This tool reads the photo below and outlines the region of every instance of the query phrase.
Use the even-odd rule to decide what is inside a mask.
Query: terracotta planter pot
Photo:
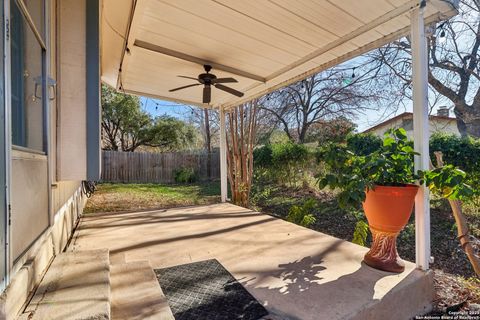
[[[414,185],[408,185],[400,187],[377,186],[372,190],[367,191],[366,198],[363,204],[364,211],[366,215],[372,235],[372,245],[370,251],[364,256],[364,262],[370,266],[381,270],[398,273],[403,272],[405,268],[404,263],[398,254],[396,246],[396,240],[399,233],[406,225],[411,215],[413,208],[415,196],[418,190],[418,186]]]

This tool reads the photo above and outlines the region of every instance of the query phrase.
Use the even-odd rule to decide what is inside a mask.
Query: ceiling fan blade
[[[195,84],[193,84],[180,87],[169,90],[169,92],[172,92],[180,90],[191,87],[196,86],[202,85],[199,83]]]
[[[190,79],[198,81],[198,78],[186,76],[178,75],[177,77],[183,78]]]
[[[203,89],[203,103],[210,103],[211,101],[211,86],[209,85],[205,85]]]
[[[215,83],[235,83],[239,82],[235,79],[230,77],[226,78],[218,78],[213,81]]]
[[[225,86],[221,84],[216,84],[215,87],[219,89],[229,93],[238,97],[241,97],[245,94],[241,92],[229,87]]]

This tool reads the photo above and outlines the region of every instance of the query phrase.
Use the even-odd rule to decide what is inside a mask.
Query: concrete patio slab
[[[39,320],[70,320],[87,319],[106,320],[110,319],[110,268],[108,251],[103,249],[61,253],[56,257],[43,278],[33,297],[20,319]]]
[[[112,320],[140,320],[144,319],[175,320],[153,270],[147,261],[141,261],[118,264],[111,265]]]
[[[405,272],[401,274],[392,274],[372,269],[361,262],[366,248],[263,214],[229,204],[218,204],[206,206],[191,207],[145,212],[84,216],[74,237],[70,250],[81,250],[99,248],[109,248],[112,259],[127,262],[145,260],[155,269],[214,258],[221,262],[246,289],[272,313],[284,319],[399,319],[403,320],[429,310],[433,295],[432,275],[415,269],[415,264],[407,263]]]

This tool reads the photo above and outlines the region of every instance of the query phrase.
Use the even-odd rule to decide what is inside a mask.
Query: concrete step
[[[54,260],[41,282],[29,304],[19,319],[41,320],[39,319],[60,320],[96,319],[97,320],[110,319],[110,274],[109,253],[107,249],[84,251],[71,251],[59,254]]]
[[[112,320],[119,320],[152,319],[165,320],[173,320],[175,319],[171,311],[165,296],[162,291],[154,272],[148,261],[138,261],[126,263],[111,265],[112,312]]]

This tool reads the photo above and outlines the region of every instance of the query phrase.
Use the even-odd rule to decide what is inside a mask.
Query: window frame
[[[48,141],[49,137],[48,130],[48,103],[49,103],[48,99],[47,76],[48,78],[47,63],[48,48],[44,38],[38,30],[32,17],[29,12],[24,0],[12,0],[17,6],[20,11],[22,17],[34,35],[41,50],[41,84],[42,126],[42,149],[37,149],[15,144],[12,142],[12,149],[19,149],[33,153],[48,155]],[[48,26],[47,11],[47,0],[42,1],[42,8],[41,8],[45,26]],[[45,38],[47,33],[48,28],[45,31]],[[25,130],[27,125],[25,124]],[[10,8],[11,13],[12,8]]]

